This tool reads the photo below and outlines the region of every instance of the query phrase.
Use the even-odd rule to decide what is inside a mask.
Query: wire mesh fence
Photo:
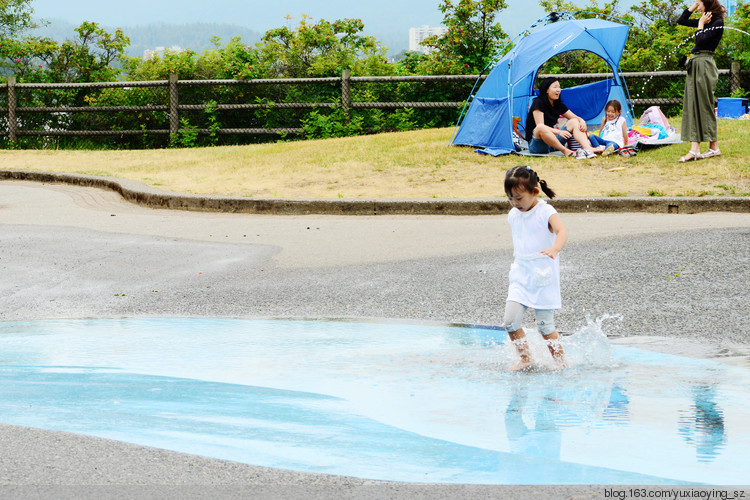
[[[347,69],[340,77],[318,78],[246,80],[181,80],[174,74],[167,80],[139,82],[57,83],[17,83],[12,76],[0,90],[0,146],[26,148],[78,147],[119,148],[148,148],[265,142],[298,137],[321,137],[455,125],[468,99],[479,87],[485,76],[465,75],[352,77]],[[636,117],[650,105],[659,105],[669,115],[680,114],[685,73],[680,71],[649,73],[623,73]],[[716,95],[728,95],[738,88],[750,88],[747,72],[733,66],[732,70],[721,70]],[[608,74],[556,74],[564,88],[607,79]]]

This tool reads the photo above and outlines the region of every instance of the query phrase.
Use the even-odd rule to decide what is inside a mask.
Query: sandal
[[[708,149],[708,151],[707,151],[701,155],[703,159],[704,158],[708,158],[715,157],[722,155],[719,149],[714,150],[712,149]]]
[[[699,160],[703,158],[703,157],[700,153],[696,153],[691,150],[684,156],[677,161],[682,163]]]

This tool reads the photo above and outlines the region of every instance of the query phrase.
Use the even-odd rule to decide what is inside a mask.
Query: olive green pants
[[[718,71],[711,52],[699,52],[691,57],[688,62],[687,73],[684,96],[681,134],[682,140],[693,142],[709,142],[718,140],[717,123],[715,112],[715,101],[714,92],[718,79]]]

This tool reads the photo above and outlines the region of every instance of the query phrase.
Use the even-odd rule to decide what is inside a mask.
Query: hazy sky
[[[126,2],[110,2],[99,0],[34,0],[32,4],[36,17],[44,19],[56,18],[65,20],[77,25],[86,20],[97,22],[105,26],[119,27],[155,23],[173,23],[212,22],[236,24],[261,33],[286,24],[285,16],[289,14],[295,18],[291,23],[295,26],[303,13],[317,20],[324,19],[331,21],[343,18],[361,18],[368,33],[405,31],[407,37],[409,27],[425,25],[438,26],[444,18],[438,8],[439,0],[275,0],[261,2],[257,0],[172,0],[130,0]],[[499,15],[499,21],[504,30],[514,35],[542,16],[543,12],[535,0],[508,0],[509,7]]]

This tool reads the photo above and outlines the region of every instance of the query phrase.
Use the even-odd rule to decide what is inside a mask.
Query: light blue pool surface
[[[510,484],[613,484],[728,485],[747,484],[750,461],[750,369],[702,359],[691,359],[610,344],[596,323],[564,339],[570,368],[555,371],[545,347],[531,331],[532,351],[543,367],[527,374],[507,371],[517,356],[503,329],[366,322],[162,318],[16,322],[0,323],[0,422],[84,434],[254,465],[384,480],[439,483]]]

